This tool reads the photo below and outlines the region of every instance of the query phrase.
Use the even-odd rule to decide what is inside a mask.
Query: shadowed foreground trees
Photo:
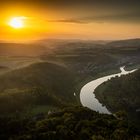
[[[54,112],[48,115],[47,114],[43,114],[41,118],[26,118],[22,119],[15,117],[0,117],[0,127],[3,129],[0,129],[0,139],[22,140],[34,140],[38,139],[43,140],[93,140],[137,140],[140,138],[138,134],[140,133],[133,127],[128,124],[127,119],[120,120],[111,115],[101,114],[98,113],[82,107],[77,106],[75,107],[70,107],[64,108],[56,112]]]

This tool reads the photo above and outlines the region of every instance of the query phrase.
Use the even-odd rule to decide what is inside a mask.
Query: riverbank
[[[113,78],[107,82],[106,82],[98,87],[97,89],[96,87],[95,93],[94,91],[96,97],[99,101],[100,102],[106,105],[107,109],[111,111],[113,113],[115,113],[119,111],[124,111],[127,116],[129,121],[138,127],[140,126],[140,119],[139,121],[140,116],[140,112],[138,111],[140,107],[140,85],[140,70],[137,70],[137,71],[129,75],[125,75],[120,77],[121,78],[115,77],[117,78]]]
[[[125,75],[133,72],[137,70],[135,69],[136,70],[126,71],[125,72],[124,67],[120,67],[121,72],[117,74],[114,74],[99,78],[88,83],[84,86],[83,87],[81,90],[80,95],[80,100],[82,105],[91,109],[99,112],[100,113],[110,114],[111,112],[96,99],[95,94],[93,94],[96,88],[100,85],[106,81],[107,81],[112,78],[118,76]]]

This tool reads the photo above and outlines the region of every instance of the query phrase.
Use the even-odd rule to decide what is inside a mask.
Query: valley
[[[14,51],[17,49],[17,44],[9,52],[9,44],[0,44],[0,53],[1,51],[0,62],[0,80],[2,84],[0,86],[0,112],[2,112],[0,118],[4,118],[7,116],[14,118],[21,119],[27,119],[49,114],[51,112],[57,112],[63,108],[70,107],[81,106],[80,98],[80,94],[81,88],[89,82],[96,79],[109,75],[120,73],[120,69],[119,68],[125,65],[125,70],[131,70],[140,68],[140,39],[132,40],[126,40],[111,42],[105,42],[103,43],[91,41],[72,41],[62,40],[58,41],[46,40],[37,41],[34,48],[34,44],[30,45],[32,46],[28,48],[26,43],[25,47],[22,43],[22,50],[20,53]],[[130,104],[129,111],[124,107],[128,106],[130,99],[127,100],[125,96],[126,92],[123,93],[127,87],[121,88],[120,92],[117,88],[115,92],[114,90],[109,91],[110,84],[112,86],[115,80],[112,79],[108,82],[104,83],[95,90],[95,94],[97,99],[101,104],[105,105],[110,112],[115,114],[125,111],[126,115],[133,111],[133,108],[139,109],[139,100],[136,104],[137,108],[135,108],[135,104]],[[134,121],[133,125],[139,130],[137,123],[138,122],[135,115],[131,116],[129,114],[128,124],[131,125]],[[134,93],[133,99],[139,99],[139,94],[135,94]],[[125,103],[121,108],[121,102],[125,97]],[[118,78],[117,86],[121,86],[118,84],[120,83],[119,79],[123,79],[124,75],[122,78]],[[138,83],[134,90],[137,90],[139,92]],[[115,96],[111,93],[117,92]],[[117,97],[118,92],[122,94],[120,95]],[[127,96],[131,97],[131,92]],[[18,44],[18,50],[21,46]],[[131,75],[135,75],[136,71]],[[127,86],[131,88],[131,84]],[[110,87],[115,90],[115,87]],[[135,92],[133,89],[132,93]],[[117,99],[120,97],[122,99]],[[1,47],[3,45],[5,46]]]

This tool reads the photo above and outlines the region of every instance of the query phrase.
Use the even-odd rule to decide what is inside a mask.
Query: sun
[[[17,29],[25,27],[24,26],[24,20],[23,22],[24,18],[25,17],[14,17],[9,21],[8,25],[9,23],[9,27],[10,25],[11,27]]]

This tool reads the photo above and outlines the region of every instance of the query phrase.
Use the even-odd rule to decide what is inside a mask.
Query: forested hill
[[[139,140],[139,134],[135,127],[129,125],[126,118],[120,119],[116,119],[113,115],[101,114],[98,113],[82,107],[77,106],[75,107],[70,107],[64,108],[55,112],[51,112],[50,114],[44,114],[36,116],[32,118],[27,118],[21,119],[16,117],[12,117],[8,116],[4,118],[0,117],[0,127],[3,129],[0,129],[0,139],[2,140],[6,139],[17,140]]]
[[[73,94],[74,92],[74,80],[73,75],[67,68],[54,64],[45,62],[43,63],[39,63],[33,64],[25,68],[19,69],[12,71],[0,76],[0,80],[2,83],[0,86],[0,111],[5,112],[21,111],[21,109],[30,105],[45,105],[58,106],[64,103],[75,103],[76,99]],[[8,101],[8,106],[7,104]]]
[[[122,76],[120,77],[113,78],[110,80],[104,83],[97,88],[95,92],[96,96],[99,100],[102,103],[107,106],[108,109],[114,112],[121,110],[124,110],[129,113],[128,114],[130,118],[135,118],[135,119],[140,117],[140,70],[137,70],[137,71],[131,74]],[[139,120],[138,118],[137,120]]]

